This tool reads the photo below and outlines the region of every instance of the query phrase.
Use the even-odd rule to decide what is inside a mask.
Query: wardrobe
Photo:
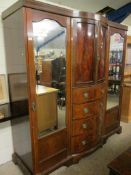
[[[17,2],[2,13],[4,29],[7,69],[7,74],[9,85],[10,103],[12,107],[15,103],[17,110],[21,109],[26,110],[24,114],[16,118],[11,120],[14,148],[13,161],[21,166],[24,173],[37,175],[44,174],[48,174],[59,167],[64,165],[68,166],[79,161],[82,157],[91,153],[104,144],[104,140],[112,133],[107,134],[107,120],[113,116],[107,116],[106,109],[108,82],[109,55],[110,41],[110,37],[112,29],[121,35],[121,30],[124,34],[123,37],[125,41],[127,27],[115,24],[108,21],[105,17],[95,14],[66,9],[59,7],[36,1],[27,0],[23,0]],[[120,126],[119,118],[116,126]],[[123,59],[124,61],[124,52]]]

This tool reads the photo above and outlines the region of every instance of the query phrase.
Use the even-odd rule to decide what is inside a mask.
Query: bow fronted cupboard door
[[[73,48],[72,53],[73,61],[72,59],[73,71],[73,84],[74,86],[78,86],[90,84],[95,84],[96,82],[103,81],[105,80],[105,76],[106,56],[106,51],[107,45],[106,47],[107,41],[107,24],[105,24],[99,21],[87,19],[72,19],[72,25],[73,29],[72,30],[73,40],[72,44]]]
[[[105,24],[99,20],[76,18],[78,19],[72,19],[72,78],[72,103],[73,101],[72,108],[73,108],[72,121],[72,151],[73,154],[84,152],[89,152],[91,148],[97,147],[101,143],[102,135],[102,127],[105,111],[106,84],[105,78],[106,64],[107,33],[107,25],[105,20]]]

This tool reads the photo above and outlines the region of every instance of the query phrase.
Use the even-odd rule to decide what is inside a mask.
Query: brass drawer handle
[[[86,91],[83,95],[86,100],[88,97],[88,93]]]
[[[84,108],[83,110],[85,114],[89,112],[88,108]]]
[[[87,123],[83,123],[82,126],[83,129],[87,129],[88,126]]]
[[[88,141],[84,140],[81,142],[83,146],[87,144],[87,142]]]
[[[81,142],[83,146],[87,145],[88,141],[86,140],[84,140]]]

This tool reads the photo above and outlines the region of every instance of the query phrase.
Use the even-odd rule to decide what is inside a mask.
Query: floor
[[[123,127],[123,131],[121,135],[116,134],[109,138],[107,142],[103,147],[103,148],[98,149],[97,151],[89,156],[82,159],[81,159],[79,163],[71,166],[67,168],[68,167],[62,167],[50,174],[51,175],[108,175],[109,172],[108,171],[107,164],[121,153],[126,150],[130,145],[131,147],[131,124],[121,123],[122,127]],[[0,175],[23,175],[19,168],[11,162],[9,162],[5,164],[1,166],[0,167]]]

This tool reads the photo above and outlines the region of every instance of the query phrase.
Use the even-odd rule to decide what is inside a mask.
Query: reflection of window
[[[110,45],[110,50],[117,50],[120,49],[118,50],[123,50],[123,48],[124,38],[122,37],[121,36],[119,33],[116,33],[111,36]]]
[[[44,21],[37,22],[33,22],[33,30],[35,49],[35,53],[37,56],[40,55],[46,55],[50,53],[55,52],[51,49],[60,49],[65,50],[65,28],[60,25],[60,24],[55,21],[47,19],[42,20]],[[47,49],[48,49],[48,51],[44,51]],[[60,54],[61,50],[59,53]]]

